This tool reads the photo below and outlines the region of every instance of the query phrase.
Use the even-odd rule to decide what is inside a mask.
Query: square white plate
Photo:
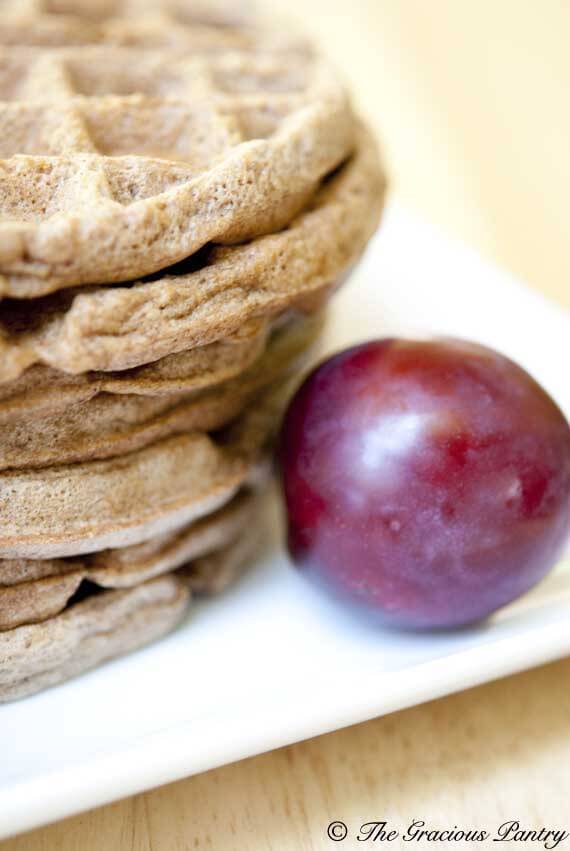
[[[360,626],[314,592],[291,568],[277,544],[271,554],[222,599],[194,607],[187,623],[157,644],[31,699],[0,707],[0,836],[5,836],[215,766],[404,707],[551,660],[570,652],[570,571],[561,566],[540,587],[481,627],[444,635],[403,635]],[[453,333],[493,345],[525,365],[569,412],[570,316],[394,205],[351,284],[338,297],[326,343],[329,350],[357,340],[404,331]]]

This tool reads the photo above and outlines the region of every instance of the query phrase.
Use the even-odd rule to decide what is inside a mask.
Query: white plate
[[[559,569],[535,591],[481,627],[442,636],[401,635],[359,626],[306,585],[277,549],[238,586],[218,601],[195,607],[187,624],[170,636],[151,647],[28,700],[0,707],[0,836],[11,834],[199,771],[426,700],[560,657],[570,652],[570,572]],[[412,329],[466,336],[498,347],[532,371],[569,413],[570,317],[564,312],[398,208],[391,207],[382,229],[350,286],[339,295],[326,346],[330,348],[372,336]]]

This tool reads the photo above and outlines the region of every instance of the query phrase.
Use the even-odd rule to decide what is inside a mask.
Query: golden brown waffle
[[[248,29],[249,41],[218,50],[207,47],[154,50],[119,45],[146,42],[135,35],[161,31],[160,20],[171,34],[191,35],[194,26],[181,21],[183,7],[170,3],[104,3],[111,15],[98,14],[85,3],[40,2],[30,14],[19,0],[0,11],[0,41],[27,43],[37,26],[30,19],[47,23],[40,10],[53,10],[52,23],[71,24],[57,10],[85,10],[75,17],[79,27],[98,28],[97,47],[0,47],[0,118],[3,128],[0,153],[0,295],[27,299],[84,283],[110,283],[146,275],[192,255],[207,243],[236,243],[283,228],[307,202],[321,180],[354,150],[355,121],[344,89],[329,66],[307,48],[299,49],[293,57],[272,47],[265,30]],[[228,31],[223,21],[211,28],[227,40]]]
[[[251,523],[243,527],[237,537],[224,547],[203,555],[175,571],[176,576],[183,579],[194,595],[207,596],[220,594],[237,580],[247,568],[251,567],[260,549],[267,541],[267,530],[262,518],[258,516],[260,508],[257,504]]]
[[[228,382],[202,392],[154,396],[99,394],[84,401],[70,403],[69,398],[60,398],[56,393],[44,400],[48,411],[39,409],[32,404],[36,395],[32,390],[32,402],[24,408],[25,398],[16,407],[10,399],[5,408],[0,400],[0,469],[41,467],[113,457],[136,450],[169,436],[193,431],[204,432],[218,430],[239,416],[265,388],[301,370],[323,325],[323,316],[292,322],[274,333],[267,348],[245,372]]]
[[[215,343],[169,356],[150,364],[116,373],[87,373],[74,376],[40,365],[29,368],[15,381],[0,385],[0,423],[23,421],[32,417],[43,417],[88,401],[100,394],[129,395],[157,397],[197,393],[229,381],[250,368],[263,352],[268,340],[269,324],[264,320],[252,320],[234,335]]]
[[[274,24],[267,26],[255,11],[254,4],[245,0],[0,0],[1,27],[0,32],[0,44],[17,44],[53,46],[106,43],[184,51],[226,51],[230,49],[306,51],[308,47],[300,38],[276,28]]]
[[[238,490],[259,480],[267,465],[266,454],[289,388],[285,382],[281,387],[273,388],[227,430],[214,436],[195,432],[172,437],[121,457],[38,469],[4,471],[0,476],[0,558],[53,558],[94,552],[104,549],[131,545],[184,526],[215,511],[230,500]]]
[[[262,526],[258,523],[241,531],[238,536],[220,549],[200,557],[173,573],[125,589],[105,590],[90,596],[91,585],[85,589],[86,596],[80,601],[72,597],[63,611],[42,622],[24,625],[0,633],[0,702],[17,699],[68,679],[120,654],[128,652],[168,632],[183,618],[192,594],[218,594],[238,578],[244,569],[251,564],[263,538]]]
[[[70,559],[18,561],[0,561],[0,631],[17,627],[26,623],[40,622],[61,612],[85,580],[100,588],[125,588],[134,586],[185,565],[185,575],[193,578],[201,593],[212,592],[219,587],[224,577],[216,576],[214,571],[205,570],[201,559],[230,546],[247,530],[250,536],[255,516],[260,507],[260,496],[254,492],[244,491],[217,512],[181,530],[138,545]]]
[[[201,259],[201,265],[196,269],[197,257],[192,258],[187,273],[184,265],[137,284],[66,292],[29,302],[4,301],[0,303],[0,383],[16,379],[29,365],[40,362],[65,372],[78,373],[94,370],[122,370],[231,336],[253,317],[273,317],[290,309],[313,311],[360,255],[377,225],[384,201],[385,184],[375,144],[368,133],[362,130],[357,154],[323,185],[307,209],[282,232],[258,238],[241,246],[211,248]]]
[[[26,696],[75,676],[105,661],[140,647],[165,634],[181,620],[187,609],[190,593],[183,580],[172,575],[167,575],[142,584],[134,588],[103,592],[71,606],[59,615],[42,623],[26,625],[0,633],[0,703]]]

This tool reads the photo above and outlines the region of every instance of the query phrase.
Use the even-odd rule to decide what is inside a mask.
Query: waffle
[[[194,595],[205,596],[211,596],[220,594],[239,579],[244,572],[253,564],[261,547],[266,541],[266,529],[257,516],[256,521],[244,526],[237,537],[224,547],[205,554],[194,560],[185,564],[175,572],[176,576],[182,578]]]
[[[357,154],[322,186],[308,208],[282,232],[258,238],[241,246],[213,247],[202,259],[202,265],[196,270],[196,257],[189,260],[191,271],[187,272],[184,264],[150,280],[131,285],[70,291],[30,302],[6,300],[0,304],[0,383],[16,379],[31,364],[40,363],[68,373],[129,369],[177,352],[208,344],[236,333],[250,318],[270,318],[290,309],[313,311],[360,256],[377,225],[383,204],[385,185],[374,142],[366,131],[362,131]]]
[[[190,51],[264,50],[268,51],[305,52],[311,47],[297,35],[265,24],[252,3],[247,0],[0,0],[2,27],[0,31],[0,44],[59,46],[80,45],[103,43],[150,48],[166,48],[186,53]]]
[[[0,701],[4,702],[26,696],[70,678],[114,657],[138,648],[160,637],[172,629],[186,614],[190,593],[182,579],[168,575],[129,589],[110,591],[90,597],[66,610],[61,614],[42,623],[23,626],[0,633]]]
[[[265,320],[252,320],[232,336],[208,345],[169,356],[153,363],[116,373],[91,372],[73,376],[42,365],[31,366],[16,380],[0,385],[0,423],[38,416],[46,416],[92,399],[99,394],[150,396],[171,396],[177,393],[197,393],[229,381],[249,369],[262,354],[268,341],[269,325]]]
[[[247,406],[268,386],[300,371],[323,325],[323,316],[289,323],[273,335],[266,350],[247,371],[228,382],[202,392],[155,396],[99,394],[85,401],[71,404],[69,398],[59,399],[56,393],[44,400],[48,412],[39,410],[31,403],[24,416],[24,399],[17,408],[10,402],[5,410],[0,401],[0,470],[34,468],[113,457],[136,450],[170,436],[194,431],[203,432],[218,430],[242,414]]]
[[[165,439],[142,449],[117,458],[36,469],[3,471],[0,475],[0,558],[51,558],[69,556],[140,543],[153,537],[184,526],[212,512],[228,502],[240,488],[257,481],[266,464],[264,450],[274,433],[288,388],[286,384],[273,388],[226,431],[215,436],[194,432]]]
[[[60,613],[40,623],[28,624],[0,633],[0,703],[20,698],[68,679],[118,655],[128,652],[154,640],[172,629],[185,616],[191,594],[218,594],[239,576],[245,567],[251,563],[260,543],[260,527],[244,531],[227,546],[199,558],[175,572],[126,589],[101,591],[92,596],[90,586],[86,588],[86,598],[79,602],[69,601],[70,605]]]
[[[311,198],[320,180],[353,152],[355,141],[355,120],[344,88],[326,63],[303,45],[299,45],[294,59],[278,50],[266,29],[246,25],[248,38],[234,40],[222,20],[209,26],[232,44],[216,49],[191,44],[192,29],[199,25],[181,23],[184,3],[104,3],[99,16],[86,2],[42,2],[26,14],[20,1],[3,6],[0,40],[12,46],[0,47],[0,116],[4,129],[1,142],[0,295],[30,299],[79,284],[116,282],[152,273],[192,255],[208,242],[235,243],[284,228]],[[52,9],[51,22],[100,30],[81,47],[70,46],[62,33],[61,46],[24,46],[34,40],[35,23],[48,24],[42,9]],[[162,43],[178,32],[180,49],[150,49],[144,35],[162,30]],[[80,11],[68,19],[57,11],[67,9]]]
[[[85,580],[98,587],[111,589],[132,587],[183,566],[191,587],[201,593],[211,593],[221,588],[229,573],[227,568],[221,577],[203,559],[231,546],[251,523],[259,506],[259,497],[253,492],[244,491],[222,509],[183,529],[135,546],[105,551],[80,558],[44,560],[0,561],[0,631],[14,628],[27,623],[40,622],[54,616],[63,610]]]

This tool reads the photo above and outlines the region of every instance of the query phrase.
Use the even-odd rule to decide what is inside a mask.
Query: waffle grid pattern
[[[280,229],[307,203],[321,179],[351,153],[355,140],[355,124],[346,94],[327,65],[300,45],[294,62],[285,60],[282,52],[267,48],[259,32],[249,31],[249,44],[214,51],[206,46],[178,51],[143,49],[144,39],[129,42],[109,34],[118,21],[158,32],[170,26],[173,32],[202,32],[205,24],[179,24],[173,11],[159,5],[157,14],[149,13],[149,3],[104,3],[96,23],[105,30],[92,46],[25,46],[24,34],[20,44],[0,47],[0,117],[4,130],[0,144],[0,295],[18,298],[36,297],[77,284],[118,282],[149,274],[192,254],[208,242],[231,243]],[[85,18],[63,14],[67,6],[78,7],[79,3],[0,3],[0,42],[16,42],[10,22],[32,20],[31,33],[45,17],[83,22]],[[207,25],[206,29],[227,39],[235,27]],[[112,16],[113,10],[125,13],[124,19]]]

